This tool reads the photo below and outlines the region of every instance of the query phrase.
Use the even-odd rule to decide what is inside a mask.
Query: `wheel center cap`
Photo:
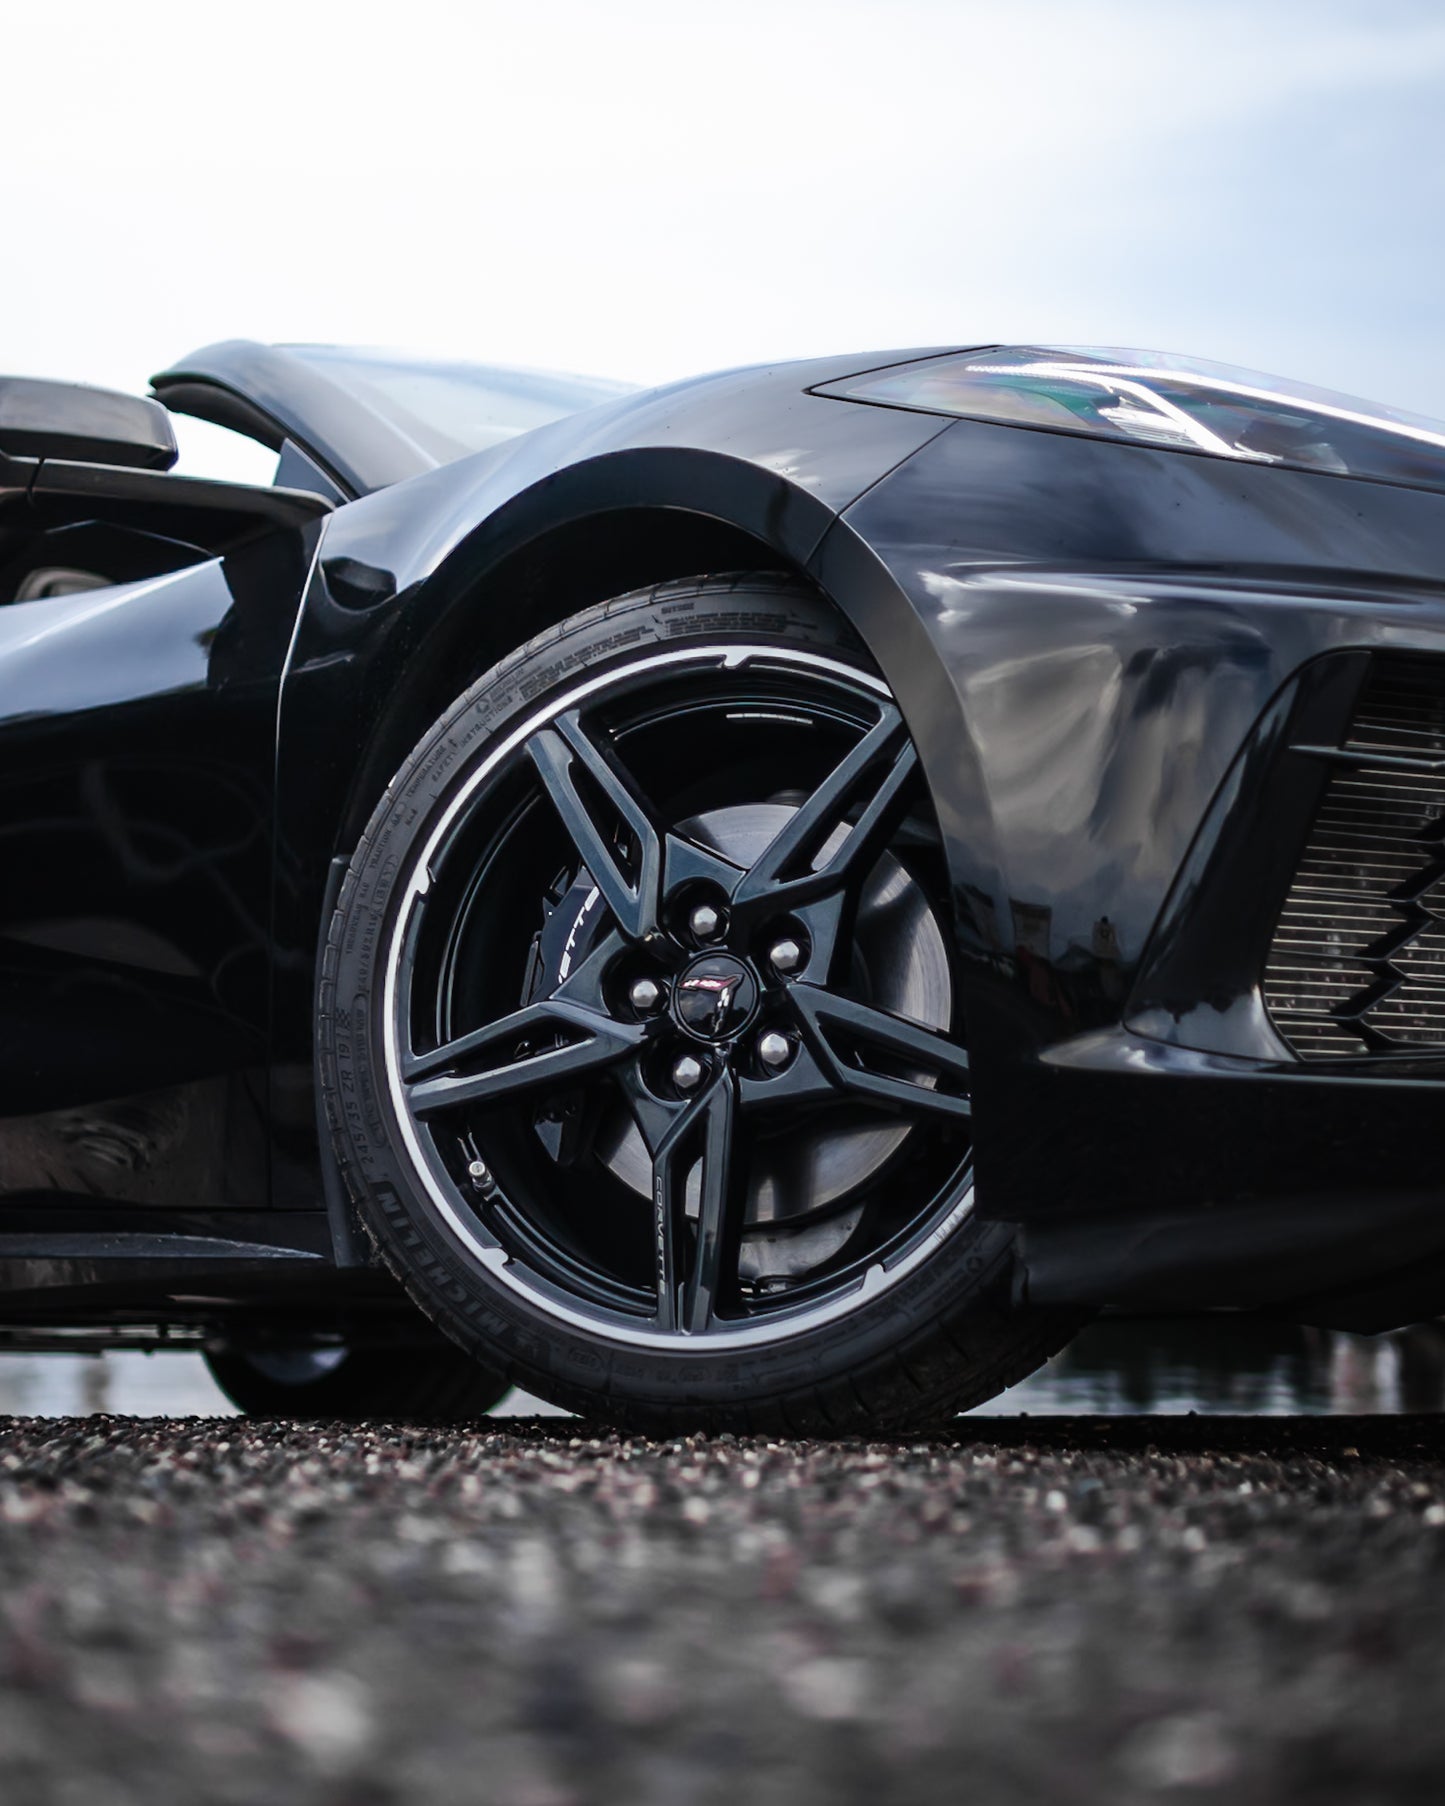
[[[741,1032],[756,1011],[759,994],[758,982],[746,963],[730,954],[705,954],[686,967],[674,986],[673,1007],[677,1021],[688,1032],[706,1041],[721,1041]]]

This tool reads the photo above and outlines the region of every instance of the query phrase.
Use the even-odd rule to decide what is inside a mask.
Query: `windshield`
[[[289,345],[283,349],[348,391],[405,436],[431,460],[444,464],[468,453],[488,449],[520,434],[629,392],[635,386],[608,380],[501,366],[433,361],[390,353],[312,345]]]
[[[1004,347],[941,358],[863,375],[819,391],[862,401],[1135,442],[1244,461],[1306,469],[1445,490],[1445,424],[1298,382],[1173,354],[1078,347]]]

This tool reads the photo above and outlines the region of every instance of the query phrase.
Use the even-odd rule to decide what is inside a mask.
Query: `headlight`
[[[1332,392],[1214,363],[1166,354],[1114,349],[998,347],[926,359],[819,386],[813,393],[865,403],[1141,444],[1238,460],[1445,490],[1445,424]]]

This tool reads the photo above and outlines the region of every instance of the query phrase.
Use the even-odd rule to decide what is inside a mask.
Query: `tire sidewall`
[[[383,1256],[438,1325],[466,1348],[558,1402],[585,1409],[601,1395],[640,1406],[741,1405],[827,1384],[885,1357],[925,1325],[952,1318],[955,1359],[987,1365],[991,1350],[967,1346],[971,1317],[981,1333],[1008,1308],[1013,1266],[1011,1229],[968,1215],[910,1272],[852,1311],[777,1340],[733,1349],[665,1350],[609,1338],[604,1327],[579,1329],[494,1277],[445,1221],[405,1155],[391,1102],[383,1040],[384,967],[403,887],[420,845],[448,799],[505,732],[584,672],[591,678],[662,647],[750,642],[824,653],[868,673],[872,669],[855,636],[800,583],[754,578],[727,589],[676,586],[620,599],[580,616],[522,649],[462,696],[410,756],[382,799],[352,859],[323,959],[318,1012],[321,1079],[339,1161],[363,1220]]]

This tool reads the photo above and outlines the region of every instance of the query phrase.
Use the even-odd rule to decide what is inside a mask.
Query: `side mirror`
[[[168,470],[177,460],[178,450],[169,414],[159,402],[88,386],[21,377],[0,377],[0,453],[9,458],[46,459],[161,471]]]

